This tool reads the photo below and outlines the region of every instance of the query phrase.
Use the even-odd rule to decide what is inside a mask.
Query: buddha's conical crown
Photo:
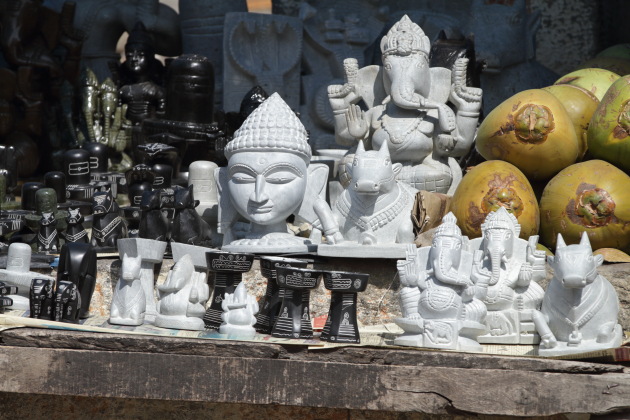
[[[225,155],[228,159],[235,153],[246,151],[258,151],[287,152],[299,155],[307,162],[311,159],[311,148],[307,141],[307,131],[295,114],[283,100],[278,93],[274,93],[249,115],[241,127],[235,132],[233,140],[228,143],[225,149]]]

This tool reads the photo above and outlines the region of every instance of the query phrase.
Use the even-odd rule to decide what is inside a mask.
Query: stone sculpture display
[[[89,243],[89,238],[88,234],[83,225],[84,218],[79,209],[80,208],[68,208],[68,215],[66,218],[67,227],[63,234],[62,234],[67,244],[68,243]]]
[[[481,227],[482,237],[470,241],[471,251],[482,250],[482,256],[474,260],[475,270],[482,272],[490,272],[487,295],[483,299],[488,311],[486,318],[486,334],[479,336],[479,343],[526,344],[536,344],[539,339],[532,319],[533,313],[539,309],[545,292],[537,282],[545,277],[545,253],[536,249],[538,236],[531,236],[528,241],[519,238],[520,226],[515,216],[507,211],[503,206],[496,211],[489,213]]]
[[[154,266],[162,261],[167,244],[166,242],[139,238],[118,239],[118,251],[122,261],[121,274],[113,294],[109,322],[112,324],[136,326],[145,323],[153,323],[157,314],[154,290]]]
[[[313,333],[310,314],[310,291],[317,287],[322,273],[319,271],[305,268],[285,267],[276,266],[278,286],[285,289],[285,291],[281,306],[271,333],[271,336],[285,338],[297,338],[308,339],[313,337]]]
[[[357,319],[357,293],[363,292],[367,288],[370,274],[335,271],[324,271],[323,274],[325,288],[331,291],[331,302],[327,319],[321,334],[320,339],[325,341],[341,343],[360,343],[360,338]]]
[[[76,284],[69,281],[62,281],[57,284],[55,298],[54,321],[61,322],[78,323],[81,305],[81,297]]]
[[[436,230],[431,246],[419,248],[409,244],[406,261],[399,261],[397,265],[402,287],[399,295],[401,307],[402,317],[394,320],[405,332],[395,339],[395,344],[433,348],[480,351],[481,347],[478,341],[478,336],[485,333],[486,305],[481,301],[486,295],[490,273],[473,264],[473,253],[467,251],[467,238],[463,236],[452,213],[448,213]],[[481,251],[477,251],[476,258],[481,258]]]
[[[219,328],[219,334],[225,334],[230,338],[237,338],[244,339],[253,338],[256,333],[254,326],[256,322],[256,315],[259,309],[259,306],[254,297],[248,294],[245,283],[241,282],[236,288],[234,293],[226,293],[222,305],[223,312],[222,317],[223,322]]]
[[[32,280],[29,297],[30,307],[30,317],[33,318],[51,320],[54,315],[55,293],[55,280],[36,278]]]
[[[276,92],[254,111],[235,134],[234,139],[226,146],[225,153],[229,160],[227,168],[217,168],[216,175],[219,191],[219,232],[223,234],[223,249],[230,251],[265,253],[304,252],[313,250],[317,247],[311,240],[295,236],[288,232],[286,218],[295,213],[297,221],[309,221],[317,228],[321,228],[318,215],[330,210],[325,201],[325,191],[328,175],[328,167],[322,164],[309,164],[311,152],[304,126]],[[250,222],[250,227],[244,238],[238,239],[234,226],[240,217]]]
[[[218,329],[223,322],[222,315],[223,311],[222,304],[226,294],[233,293],[242,280],[242,274],[250,270],[254,259],[254,254],[224,252],[226,251],[211,251],[206,253],[207,263],[207,267],[209,271],[214,273],[214,288],[210,304],[203,318],[206,328],[211,329]]]
[[[194,199],[193,186],[176,190],[174,198],[175,216],[172,223],[171,240],[176,242],[199,246],[212,246],[212,232],[206,221],[201,218],[195,209],[199,205],[199,201]]]
[[[12,243],[9,247],[8,252],[6,269],[0,269],[0,281],[4,283],[8,286],[16,286],[18,289],[16,293],[8,296],[14,301],[10,309],[25,310],[29,309],[29,299],[30,287],[33,279],[37,278],[46,279],[54,281],[54,278],[30,271],[31,257],[32,252],[31,248],[28,244],[20,243]]]
[[[363,142],[360,140],[350,171],[352,182],[338,198],[332,209],[334,220],[331,224],[338,227],[342,240],[337,240],[334,235],[327,236],[328,245],[320,245],[317,254],[327,256],[340,256],[358,258],[400,258],[405,255],[406,244],[413,242],[415,238],[411,213],[417,191],[406,184],[395,179],[402,167],[402,163],[392,163],[387,143],[383,143],[379,151],[364,151]]]
[[[95,192],[92,198],[93,204],[92,208],[93,218],[91,241],[92,246],[100,248],[106,248],[115,249],[118,240],[127,237],[128,231],[125,220],[120,215],[119,206],[114,200],[110,191],[104,192]]]
[[[61,249],[59,260],[57,279],[58,285],[63,281],[69,281],[76,284],[81,298],[80,311],[79,318],[84,319],[89,317],[89,310],[92,297],[95,289],[97,272],[96,259],[96,253],[91,244],[85,243],[66,243]]]
[[[583,232],[580,244],[566,245],[561,235],[558,236],[555,256],[546,257],[555,274],[545,293],[540,314],[533,318],[541,338],[539,354],[546,356],[555,356],[593,351],[621,346],[623,336],[622,328],[617,319],[619,311],[619,300],[616,290],[609,281],[598,273],[597,269],[603,262],[603,255],[593,255],[587,232]]]
[[[263,302],[260,306],[260,310],[256,316],[256,323],[253,327],[259,332],[265,334],[270,334],[274,325],[276,317],[279,313],[281,304],[285,293],[285,289],[280,287],[277,282],[277,275],[276,266],[287,267],[307,268],[307,261],[297,259],[271,256],[260,256],[260,269],[261,273],[267,280],[267,284]]]
[[[443,193],[452,192],[462,177],[461,170],[454,158],[466,154],[471,147],[481,105],[481,89],[466,86],[467,59],[458,59],[452,71],[444,68],[430,68],[428,55],[430,48],[429,40],[420,27],[414,23],[405,15],[381,40],[383,67],[367,67],[359,70],[356,59],[348,59],[344,63],[347,78],[345,85],[329,85],[328,92],[331,106],[335,115],[335,131],[337,142],[347,146],[353,146],[357,140],[366,139],[375,150],[387,143],[393,161],[402,163],[403,167],[397,178],[417,189]],[[369,109],[364,112],[357,104],[362,99]]]
[[[254,86],[259,85],[267,92],[277,92],[291,108],[297,110],[300,102],[300,67],[302,52],[302,25],[300,19],[279,15],[240,13],[236,12],[226,14],[223,44],[225,69],[224,76],[223,108],[227,111],[237,111],[245,94]]]
[[[157,315],[155,321],[155,326],[166,328],[203,331],[204,325],[203,317],[205,313],[205,304],[210,295],[205,273],[196,272],[192,260],[188,254],[179,259],[169,272],[166,281],[157,287],[158,293]]]

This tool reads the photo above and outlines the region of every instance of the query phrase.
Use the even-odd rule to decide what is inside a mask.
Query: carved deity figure
[[[477,350],[481,349],[476,337],[485,332],[486,307],[482,300],[486,295],[490,273],[473,264],[473,253],[466,250],[467,238],[462,236],[455,217],[452,213],[448,213],[443,219],[442,223],[437,229],[431,246],[417,249],[413,244],[409,246],[406,260],[397,263],[402,286],[400,293],[400,302],[403,316],[394,321],[406,332],[395,340],[396,344],[439,348]],[[479,251],[475,256],[481,258]]]
[[[619,300],[616,290],[609,281],[598,273],[597,269],[603,262],[603,255],[593,255],[587,232],[583,232],[580,243],[567,246],[559,233],[555,256],[547,257],[549,264],[554,270],[554,276],[549,284],[543,300],[541,312],[535,314],[534,320],[541,339],[539,355],[553,356],[585,352],[617,347],[621,345],[623,337],[621,325],[617,321],[619,310]]]
[[[254,325],[256,321],[255,315],[258,313],[259,307],[255,298],[247,293],[247,289],[244,282],[240,282],[233,294],[226,294],[222,304],[223,313],[222,318],[223,322],[219,328],[219,332],[235,338],[244,338],[253,337],[255,333]]]
[[[474,259],[477,270],[490,272],[487,295],[483,300],[488,310],[486,321],[487,333],[479,338],[479,342],[511,344],[533,344],[538,340],[532,320],[533,313],[540,308],[544,293],[543,289],[537,282],[545,278],[545,252],[536,250],[538,236],[531,236],[528,241],[519,238],[520,226],[515,216],[502,207],[496,211],[489,213],[481,227],[482,237],[471,240],[471,250],[482,250],[482,257]]]
[[[328,89],[330,103],[334,113],[336,141],[340,144],[353,147],[357,140],[366,139],[377,151],[383,144],[387,144],[393,161],[402,163],[403,167],[397,178],[418,189],[444,193],[454,191],[462,175],[461,171],[454,158],[466,154],[471,147],[481,105],[481,89],[466,86],[467,59],[458,59],[452,69],[429,68],[430,41],[420,27],[414,23],[405,15],[381,40],[383,67],[369,66],[359,70],[356,59],[347,59],[344,63],[347,81],[344,85],[331,85]],[[362,100],[369,109],[363,112],[358,104]]]
[[[275,93],[255,110],[245,121],[225,150],[229,166],[215,170],[215,177],[218,181],[219,195],[219,232],[223,234],[223,250],[242,252],[298,252],[316,249],[315,240],[295,236],[288,230],[286,220],[291,214],[296,214],[296,220],[311,222],[317,229],[321,228],[318,214],[327,211],[330,216],[330,208],[325,201],[325,190],[328,174],[328,167],[322,164],[309,164],[311,155],[305,128],[279,95]],[[240,217],[250,222],[249,228],[243,238],[237,238],[234,226]]]

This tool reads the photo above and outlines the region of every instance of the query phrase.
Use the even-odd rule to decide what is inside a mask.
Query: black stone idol
[[[360,343],[360,339],[357,322],[357,293],[365,291],[367,287],[369,279],[369,274],[333,271],[323,271],[325,288],[332,292],[331,297],[331,303],[327,320],[323,329],[320,339],[325,341],[347,343]]]

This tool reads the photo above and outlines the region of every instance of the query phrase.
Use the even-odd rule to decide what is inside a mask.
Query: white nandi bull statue
[[[344,241],[331,246],[320,246],[318,254],[328,256],[341,256],[357,258],[405,258],[407,245],[415,240],[411,212],[417,190],[395,179],[402,167],[402,163],[392,163],[387,143],[383,144],[379,150],[365,151],[362,141],[360,140],[349,171],[352,179],[349,186],[339,197],[332,209],[332,215],[334,219],[330,224],[322,220],[323,225],[332,224],[338,228]],[[327,237],[330,230],[326,229]]]
[[[534,316],[534,321],[541,338],[539,355],[554,356],[612,348],[620,346],[622,342],[622,329],[617,320],[619,301],[615,289],[607,279],[597,273],[597,267],[603,263],[603,256],[593,254],[588,235],[584,232],[579,244],[567,246],[559,233],[555,256],[549,256],[547,261],[554,270],[554,276],[549,285],[544,297],[541,311]]]

